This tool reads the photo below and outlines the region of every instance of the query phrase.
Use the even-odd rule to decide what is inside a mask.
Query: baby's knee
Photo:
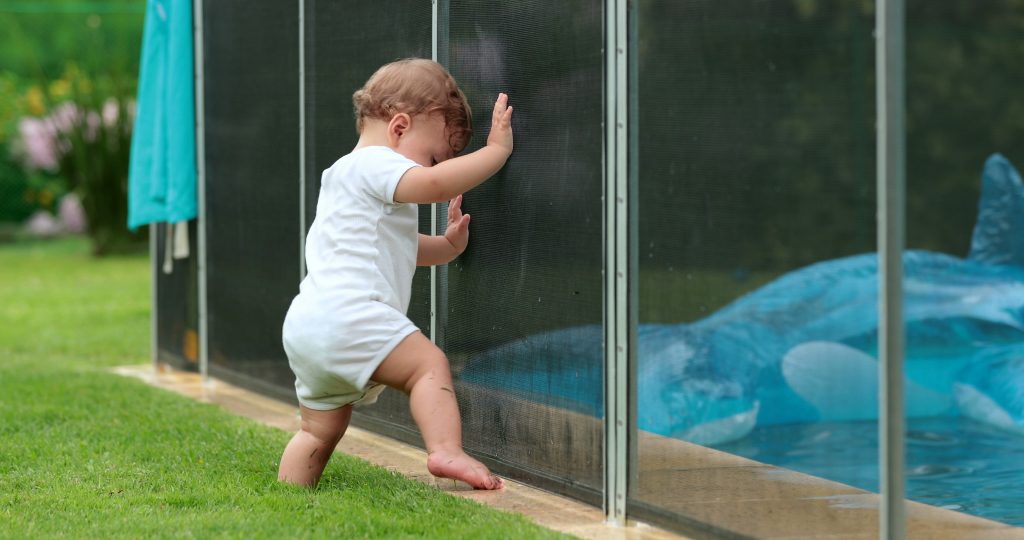
[[[338,444],[343,433],[341,430],[333,429],[320,425],[306,425],[304,422],[300,429],[300,434],[318,448],[331,449]]]
[[[344,434],[348,425],[351,413],[351,406],[347,406],[340,409],[329,411],[315,411],[303,408],[302,413],[302,420],[300,426],[300,431],[313,442],[320,446],[329,447],[335,446]]]

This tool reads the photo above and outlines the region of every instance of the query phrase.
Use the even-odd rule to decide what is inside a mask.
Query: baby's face
[[[412,119],[410,128],[406,131],[399,141],[396,151],[419,164],[426,167],[432,166],[453,157],[454,153],[449,142],[449,135],[443,115],[437,112],[414,115]]]

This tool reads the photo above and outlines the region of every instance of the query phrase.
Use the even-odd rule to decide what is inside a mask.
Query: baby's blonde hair
[[[357,131],[361,134],[366,119],[377,119],[388,121],[396,114],[403,113],[413,115],[438,111],[443,114],[449,134],[449,143],[454,151],[458,152],[465,148],[472,134],[472,114],[467,99],[450,74],[443,66],[431,60],[416,58],[407,58],[387,64],[378,69],[363,86],[353,94],[353,100]]]

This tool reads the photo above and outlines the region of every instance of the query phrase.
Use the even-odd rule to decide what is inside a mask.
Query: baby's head
[[[397,114],[404,113],[413,116],[424,114],[438,113],[443,116],[452,152],[457,153],[466,147],[472,134],[472,123],[471,110],[465,96],[447,70],[435,61],[425,59],[409,58],[387,64],[378,69],[362,87],[353,94],[357,132],[362,133],[366,120],[373,119],[387,122]]]

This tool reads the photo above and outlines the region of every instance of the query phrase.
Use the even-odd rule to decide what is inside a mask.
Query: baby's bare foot
[[[435,476],[463,481],[476,489],[490,490],[501,489],[504,485],[503,481],[498,477],[492,474],[486,466],[462,452],[435,451],[429,454],[427,464],[429,472]]]

